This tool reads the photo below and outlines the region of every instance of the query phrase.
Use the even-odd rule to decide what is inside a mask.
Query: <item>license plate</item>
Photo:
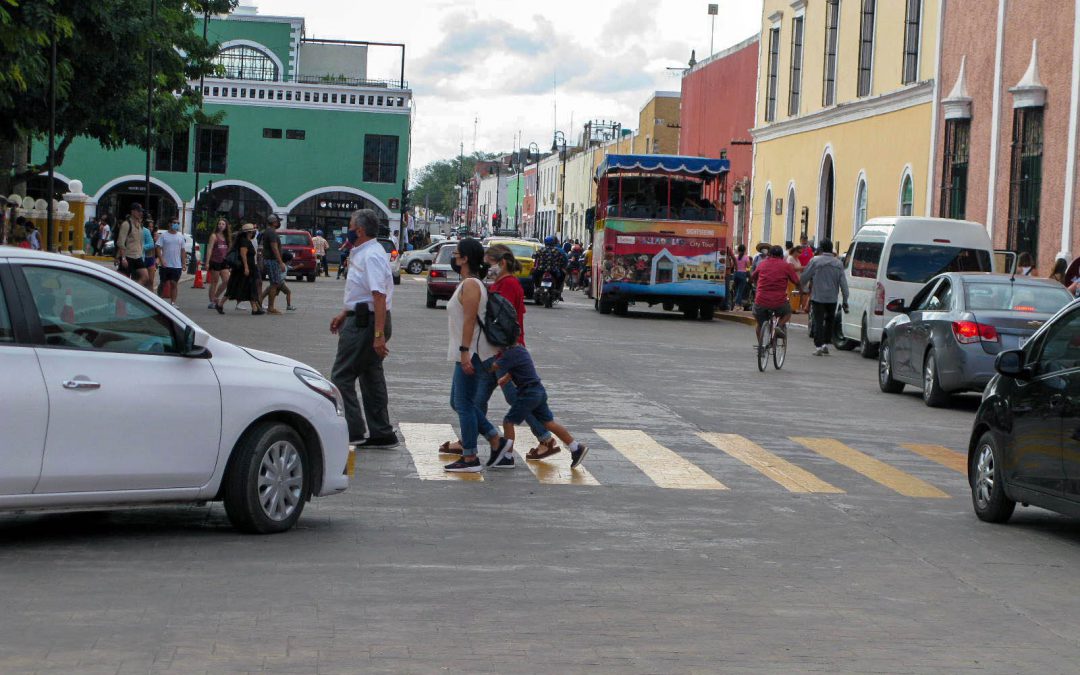
[[[546,281],[545,281],[540,284],[544,288],[549,288],[553,286],[552,282]]]

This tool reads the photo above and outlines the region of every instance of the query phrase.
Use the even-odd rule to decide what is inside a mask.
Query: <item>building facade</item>
[[[748,239],[747,224],[749,220],[746,206],[751,199],[750,186],[753,164],[751,130],[755,125],[755,98],[749,93],[755,90],[758,67],[758,35],[754,36],[696,64],[685,72],[682,79],[679,147],[678,154],[715,158],[726,158],[731,162],[728,186],[732,197],[724,204],[726,222],[731,224],[735,243],[746,243]]]
[[[235,14],[209,19],[208,39],[220,45],[220,76],[203,80],[204,112],[223,115],[220,125],[194,127],[160,139],[151,157],[151,193],[147,200],[144,177],[146,154],[134,146],[108,152],[93,141],[81,138],[72,144],[59,171],[63,180],[80,179],[91,198],[88,213],[124,214],[132,202],[142,202],[158,220],[180,219],[185,229],[223,214],[236,226],[243,222],[261,222],[274,212],[291,226],[340,233],[353,209],[374,208],[393,232],[400,229],[402,184],[407,178],[413,97],[403,77],[392,80],[369,79],[367,43],[305,39],[303,18],[259,15],[252,7],[242,7]],[[34,147],[35,159],[44,155],[44,148]]]
[[[633,143],[634,154],[677,154],[679,146],[680,122],[680,92],[668,91],[656,91],[639,112],[639,121],[638,130]]]
[[[949,0],[944,11],[939,72],[942,93],[936,113],[934,214],[985,223],[996,247],[1031,254],[1041,274],[1048,274],[1057,255],[1071,260],[1080,248],[1080,235],[1075,225],[1080,217],[1080,206],[1077,202],[1077,133],[1080,104],[1080,2],[1044,0],[981,2],[974,0]]]
[[[765,0],[759,44],[754,159],[750,226],[754,239],[776,243],[796,241],[803,232],[816,242],[828,238],[846,248],[861,225],[874,216],[929,213],[932,181],[930,167],[937,47],[943,0]]]

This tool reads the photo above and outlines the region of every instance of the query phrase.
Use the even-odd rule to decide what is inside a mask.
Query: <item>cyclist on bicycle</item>
[[[778,334],[785,334],[785,327],[791,316],[792,312],[787,293],[789,282],[799,285],[799,278],[793,266],[784,260],[784,249],[779,246],[772,246],[768,251],[768,256],[759,263],[751,275],[751,281],[756,284],[756,294],[754,300],[754,316],[758,323],[759,331],[769,320],[770,313],[776,312],[779,316]]]

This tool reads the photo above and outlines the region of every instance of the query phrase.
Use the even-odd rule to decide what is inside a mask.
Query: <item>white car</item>
[[[172,306],[107,267],[65,256],[6,247],[0,249],[0,456],[0,510],[95,508],[152,503],[223,501],[230,521],[240,530],[261,533],[281,532],[295,525],[308,499],[340,493],[348,487],[349,440],[340,392],[314,369],[290,359],[215,339]]]
[[[439,250],[444,243],[440,241],[418,250],[409,251],[403,254],[400,258],[400,265],[407,272],[414,275],[419,275],[432,264]]]
[[[399,253],[393,240],[388,238],[379,237],[378,240],[388,255],[393,278],[394,285],[400,285],[401,281],[401,263]]]

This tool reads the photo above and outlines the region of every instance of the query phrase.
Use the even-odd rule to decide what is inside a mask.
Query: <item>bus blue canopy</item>
[[[607,155],[597,169],[597,179],[609,173],[632,172],[649,172],[703,176],[716,176],[729,171],[730,163],[728,159],[713,159],[700,157],[669,155]]]

